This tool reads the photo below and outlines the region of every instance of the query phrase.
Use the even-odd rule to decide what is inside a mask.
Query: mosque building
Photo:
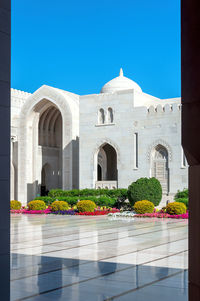
[[[19,199],[23,204],[39,195],[44,195],[51,189],[61,188],[66,190],[80,188],[126,188],[134,181],[142,177],[156,177],[161,183],[164,195],[173,195],[178,191],[188,187],[188,167],[181,144],[181,98],[160,99],[144,93],[139,85],[130,79],[124,76],[121,68],[119,76],[106,83],[102,88],[99,94],[79,95],[56,88],[44,85],[32,94],[11,88],[11,199]]]

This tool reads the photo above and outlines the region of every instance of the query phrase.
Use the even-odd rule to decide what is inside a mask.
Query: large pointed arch
[[[79,114],[78,99],[79,96],[71,93],[47,86],[43,86],[30,96],[29,96],[22,108],[19,120],[19,149],[18,162],[19,166],[18,170],[19,174],[19,185],[18,189],[19,193],[19,198],[24,204],[33,197],[38,194],[37,188],[38,176],[38,172],[36,169],[35,165],[37,161],[37,151],[36,147],[38,139],[38,135],[36,125],[39,121],[39,116],[41,112],[47,109],[50,104],[56,107],[61,113],[63,123],[62,134],[62,162],[63,166],[62,171],[63,184],[62,189],[71,189],[76,186],[73,182],[73,172],[75,172],[72,165],[73,159],[72,144],[79,134],[78,131],[78,118]],[[31,192],[27,192],[29,188]]]

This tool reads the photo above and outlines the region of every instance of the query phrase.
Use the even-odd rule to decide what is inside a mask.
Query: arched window
[[[160,181],[162,188],[164,194],[167,194],[169,191],[169,176],[168,157],[168,153],[167,149],[163,146],[159,144],[152,150],[151,157],[151,176],[156,178]]]
[[[105,120],[104,108],[103,110],[102,107],[99,111],[98,122],[100,124],[104,124]]]
[[[113,123],[113,112],[112,108],[109,107],[108,110],[107,115],[108,113],[107,117],[108,115],[108,123]]]

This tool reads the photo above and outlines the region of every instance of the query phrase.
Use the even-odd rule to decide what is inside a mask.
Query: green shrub
[[[83,196],[77,197],[78,196],[74,197],[57,197],[56,199],[60,201],[66,201],[71,206],[73,206],[77,204],[78,200],[84,200],[88,199],[94,202],[98,206],[104,206],[113,207],[115,206],[116,198],[110,198],[106,196],[99,196],[101,197],[93,196]]]
[[[87,197],[91,200],[95,202],[97,206],[115,207],[116,202],[116,198],[112,198],[105,196],[101,196],[99,197],[95,197],[92,199],[91,197]]]
[[[65,197],[78,197],[78,199],[81,197],[96,196],[97,197],[103,196],[107,196],[111,198],[127,198],[127,189],[84,189],[80,190],[76,189],[72,190],[66,190],[66,191],[59,189],[53,189],[52,191],[51,189],[48,195],[48,196],[52,198]]]
[[[102,196],[83,196],[77,197],[79,196],[71,197],[67,196],[57,197],[53,198],[53,197],[39,197],[35,198],[38,200],[42,200],[44,201],[46,205],[51,205],[55,200],[68,202],[67,203],[71,206],[73,206],[77,204],[78,200],[81,200],[90,199],[90,200],[95,202],[97,206],[104,206],[111,207],[115,207],[117,199],[116,197],[114,198],[112,198],[104,195]]]
[[[162,197],[162,188],[160,182],[155,178],[141,178],[134,182],[128,187],[128,197],[130,202],[132,206],[136,203],[135,202],[143,200],[147,200],[151,201],[156,207],[160,202]]]
[[[169,203],[166,207],[166,212],[171,215],[178,215],[186,213],[186,208],[185,204],[178,202],[171,202],[173,203]]]
[[[174,200],[177,202],[184,203],[187,209],[188,209],[188,198],[178,198]]]
[[[67,202],[63,201],[54,201],[51,205],[51,207],[53,212],[61,210],[61,211],[66,210],[70,209],[69,208],[69,204]]]
[[[55,200],[51,197],[45,196],[41,196],[34,199],[35,200],[43,200],[45,203],[47,207],[49,205]]]
[[[79,199],[77,196],[75,197],[59,197],[56,199],[60,200],[67,201],[70,206],[72,206],[76,205]]]
[[[183,191],[178,191],[175,196],[174,198],[176,199],[183,198],[188,198],[189,197],[188,193],[188,189],[184,189]]]
[[[32,200],[34,201],[30,201],[28,204],[29,211],[30,210],[45,210],[46,208],[45,202],[41,200]]]
[[[151,202],[147,200],[143,200],[139,201],[135,202],[135,203],[133,207],[135,211],[137,214],[152,213],[154,210],[154,204]]]
[[[43,200],[47,206],[52,204],[53,202],[57,200],[59,201],[63,201],[67,202],[70,206],[72,206],[76,204],[78,200],[78,197],[55,197],[41,196],[43,197],[39,197],[35,198],[38,200]]]
[[[63,196],[63,190],[59,189],[53,189],[49,191],[48,196],[49,197],[55,198],[56,197]]]
[[[96,205],[93,201],[89,200],[82,200],[77,203],[77,208],[79,212],[94,212],[95,207],[96,209]]]
[[[22,205],[21,202],[20,202],[16,200],[11,200],[10,203],[10,209],[13,210],[20,210]]]

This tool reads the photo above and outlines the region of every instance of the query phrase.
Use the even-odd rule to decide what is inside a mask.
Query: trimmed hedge
[[[96,208],[96,204],[93,201],[89,200],[82,200],[77,203],[77,208],[79,212],[94,212],[95,208]]]
[[[22,205],[21,202],[20,202],[16,200],[11,200],[10,203],[10,209],[13,210],[20,210]]]
[[[127,198],[127,189],[87,189],[77,190],[79,189],[69,190],[53,189],[52,191],[51,189],[48,195],[50,197],[56,198],[59,197],[76,197],[81,198],[79,197],[98,196],[107,196],[111,198]]]
[[[183,191],[178,191],[175,196],[174,199],[176,202],[180,202],[185,204],[188,209],[189,196],[188,189],[184,189]]]
[[[186,213],[186,208],[185,204],[178,202],[171,202],[173,203],[169,203],[166,207],[166,212],[171,215],[178,215]]]
[[[70,206],[73,206],[77,204],[78,200],[85,200],[86,198],[96,203],[97,207],[98,206],[115,207],[117,199],[118,198],[111,198],[107,196],[102,196],[98,197],[94,196],[85,196],[77,197],[79,196],[73,197],[49,197],[43,196],[45,197],[39,197],[35,198],[38,200],[42,200],[44,201],[46,205],[51,205],[54,201],[58,200],[59,201],[63,201],[67,202]]]
[[[178,198],[174,200],[177,202],[179,202],[185,204],[185,205],[188,210],[188,198]]]
[[[32,200],[34,201],[30,201],[28,204],[29,211],[30,210],[45,210],[46,208],[45,202],[41,200]]]
[[[53,212],[61,210],[61,211],[64,210],[68,210],[69,208],[69,206],[67,202],[63,201],[54,201],[51,205],[52,210]]]
[[[151,202],[147,200],[140,200],[142,201],[138,201],[135,203],[133,208],[137,214],[153,213],[154,209],[154,204]]]
[[[51,198],[52,197],[44,196],[40,196],[38,197],[37,197],[33,200],[40,200],[44,201],[47,206],[49,205],[54,201],[56,200]]]
[[[68,202],[68,204],[72,206],[76,205],[78,200],[84,200],[88,199],[95,202],[97,206],[115,207],[119,208],[124,207],[124,203],[128,196],[127,195],[127,189],[87,189],[77,190],[79,189],[69,190],[54,189],[49,191],[48,197],[42,197],[38,198],[44,200],[46,204],[50,204],[55,200],[62,200]]]
[[[128,197],[130,202],[132,206],[136,203],[135,202],[143,200],[147,200],[151,202],[156,206],[160,203],[162,196],[162,188],[160,183],[156,178],[152,177],[153,178],[141,178],[131,184],[128,188]]]

